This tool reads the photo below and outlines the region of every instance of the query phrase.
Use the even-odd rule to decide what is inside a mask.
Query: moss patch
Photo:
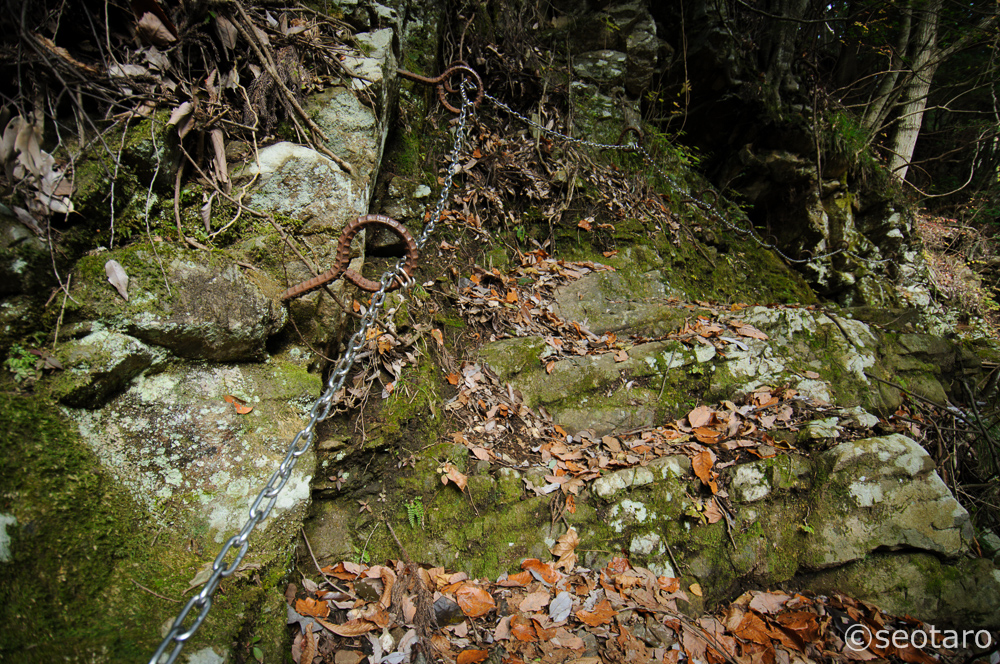
[[[2,394],[0,398],[0,418],[15,443],[0,450],[0,488],[4,512],[18,520],[6,530],[11,539],[12,561],[0,564],[0,618],[6,626],[0,633],[0,659],[23,662],[46,662],[64,658],[68,642],[81,661],[96,662],[146,661],[161,641],[160,626],[177,615],[182,605],[152,594],[181,599],[198,570],[213,559],[216,552],[202,550],[168,531],[155,531],[149,513],[109,478],[74,432],[74,426],[42,399]],[[184,650],[191,653],[210,644],[228,646],[260,606],[273,604],[274,587],[286,568],[289,552],[252,552],[246,561],[268,561],[223,583],[223,591],[216,594],[209,617]],[[279,637],[272,628],[270,642]],[[261,583],[249,582],[254,573]]]

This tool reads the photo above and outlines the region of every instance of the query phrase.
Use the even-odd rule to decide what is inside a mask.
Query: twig
[[[159,598],[175,603],[180,603],[180,600],[173,599],[160,594],[140,584],[133,579],[130,579],[132,582],[134,584],[141,589]]]
[[[58,336],[63,319],[66,306],[67,299],[69,296],[69,287],[71,282],[72,274],[71,272],[67,278],[67,280],[63,300],[59,315],[57,319],[53,342],[52,347],[54,351],[58,341]]]
[[[267,72],[272,78],[280,90],[285,99],[305,123],[314,136],[318,136],[323,141],[329,140],[325,134],[306,113],[279,75],[276,67],[265,45],[261,44],[253,29],[253,23],[240,1],[235,1],[234,5],[246,26],[237,21],[233,24],[248,42]],[[350,164],[332,152],[322,143],[317,142],[314,147],[332,160],[343,170],[349,174],[353,174],[353,169]],[[293,117],[293,122],[302,133],[308,133],[301,126],[299,120]]]

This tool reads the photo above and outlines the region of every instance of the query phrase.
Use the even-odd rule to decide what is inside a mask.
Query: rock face
[[[869,413],[895,410],[899,397],[873,378],[904,376],[908,386],[929,398],[943,390],[956,366],[979,366],[962,347],[926,334],[889,334],[846,313],[799,307],[750,307],[735,311],[669,305],[670,287],[655,270],[634,281],[612,272],[595,272],[556,290],[554,312],[596,334],[640,335],[625,357],[603,354],[549,358],[554,348],[542,337],[506,338],[481,347],[480,358],[521,393],[527,406],[544,407],[569,434],[589,429],[596,437],[659,424],[678,415],[677,396],[707,383],[709,400],[737,399],[761,386],[790,386],[805,401],[826,409],[835,404],[835,415],[812,420],[790,438],[803,453],[789,453],[731,467],[722,483],[734,505],[731,533],[735,546],[720,545],[725,525],[693,526],[686,519],[698,512],[695,489],[687,488],[690,466],[686,459],[661,458],[641,466],[605,474],[588,486],[587,495],[599,501],[603,524],[582,516],[573,522],[582,537],[611,538],[648,568],[667,575],[687,574],[701,585],[707,599],[728,597],[731,588],[747,582],[773,586],[782,583],[831,591],[841,582],[856,596],[938,623],[995,626],[995,612],[986,609],[1000,592],[1000,573],[985,562],[972,566],[958,558],[968,554],[973,535],[969,517],[937,474],[932,459],[916,442],[899,434],[841,442],[844,429],[876,427],[878,418]],[[712,343],[691,333],[685,342],[664,337],[698,317],[726,327]],[[968,570],[978,581],[961,584],[962,591],[941,584],[940,579],[956,578]],[[864,569],[878,568],[877,576],[866,584]],[[915,593],[892,578],[911,578]],[[675,570],[668,551],[689,571]],[[928,553],[939,557],[941,562],[926,563]]]
[[[99,410],[67,410],[68,415],[78,424],[83,439],[111,471],[161,524],[203,534],[217,544],[241,528],[247,517],[249,505],[283,459],[288,443],[302,426],[304,414],[320,389],[320,379],[292,365],[266,365],[183,367],[137,378],[127,389]],[[309,482],[312,476],[311,457],[306,457],[296,467],[274,510],[272,523],[291,509],[299,519],[309,500]],[[237,413],[236,404],[253,408],[246,414]]]
[[[126,507],[110,532],[123,531],[113,543],[103,536],[96,579],[74,579],[75,562],[66,565],[70,585],[86,583],[94,598],[129,596],[139,579],[171,595],[180,595],[188,583],[199,586],[219,547],[246,524],[253,501],[288,457],[288,447],[303,427],[323,385],[318,373],[309,373],[310,353],[280,339],[290,310],[276,298],[288,285],[313,275],[297,260],[288,260],[280,239],[265,225],[224,250],[191,251],[154,237],[119,249],[84,256],[68,269],[71,279],[53,355],[65,370],[37,383],[46,420],[37,425],[39,444],[62,431],[60,454],[72,455],[73,465],[55,457],[52,468],[73,468],[73,477],[102,478],[87,485],[86,498],[98,502],[111,495]],[[310,99],[306,107],[329,140],[324,147],[351,165],[350,175],[322,152],[285,142],[263,148],[256,163],[241,171],[230,169],[238,186],[248,185],[246,202],[281,219],[296,219],[314,252],[304,251],[321,272],[331,267],[337,235],[346,223],[367,212],[395,104],[398,19],[394,11],[373,3],[353,3],[352,18],[371,30],[356,37],[361,49],[340,64],[359,75]],[[288,552],[310,503],[315,457],[312,450],[298,458],[268,518],[256,526],[246,558],[209,618],[213,628],[196,633],[184,655],[191,661],[225,661],[235,638],[250,622],[260,628],[262,611],[277,618],[273,650],[284,649],[284,607],[274,585],[288,565]],[[4,216],[0,228],[0,347],[22,333],[37,307],[33,302],[51,274],[52,259],[45,243],[14,220]],[[46,526],[38,515],[47,512],[22,494],[0,513],[0,559],[24,562],[22,531]],[[151,653],[160,637],[159,626],[176,607],[122,608],[109,602],[108,620],[143,624],[142,634],[119,639]],[[306,333],[331,336],[343,321],[340,308],[318,309],[315,296],[291,306]],[[81,533],[103,532],[113,513],[78,505]],[[115,259],[129,278],[125,298],[108,283],[104,264]],[[130,144],[128,157],[143,183],[140,162],[155,164],[158,157]],[[127,573],[115,566],[123,557],[140,559],[148,554],[156,564],[130,563]],[[81,557],[89,560],[99,546],[88,546]],[[107,655],[101,656],[132,660],[135,653]],[[103,194],[101,183],[92,183],[96,198]],[[172,188],[174,170],[170,170],[165,184]],[[148,547],[138,554],[127,546]],[[229,598],[241,605],[229,611]],[[65,541],[57,530],[52,541]]]
[[[258,285],[245,276],[238,267],[203,253],[164,247],[158,250],[148,245],[135,246],[84,258],[76,266],[73,293],[80,306],[73,311],[71,319],[90,320],[124,332],[150,345],[162,347],[183,358],[223,362],[264,359],[266,340],[282,328],[287,320],[286,311]],[[124,301],[107,282],[103,266],[110,260],[117,260],[130,277],[128,302]],[[262,284],[271,294],[277,290],[277,284],[265,279]]]

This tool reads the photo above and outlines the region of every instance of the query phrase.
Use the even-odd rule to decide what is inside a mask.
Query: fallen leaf
[[[692,464],[692,468],[701,481],[712,490],[713,494],[718,492],[718,488],[714,478],[715,473],[711,470],[715,460],[715,455],[709,450],[704,450],[691,459]]]
[[[544,563],[537,559],[527,559],[521,562],[522,569],[529,571],[535,578],[545,583],[550,585],[555,583],[559,580],[560,576],[549,563]]]
[[[129,301],[129,296],[127,291],[129,278],[121,265],[116,261],[112,259],[105,264],[105,269],[108,280],[118,291],[125,301]]]
[[[329,605],[324,601],[320,601],[313,598],[306,597],[295,601],[295,609],[299,614],[318,617],[325,617],[329,615],[330,609]]]
[[[489,451],[482,447],[476,446],[471,448],[471,451],[476,458],[483,461],[489,461],[491,458]]]
[[[325,621],[321,623],[331,631],[340,636],[347,637],[355,637],[372,631],[378,628],[375,623],[360,619],[355,619],[341,625],[330,624]]]
[[[440,329],[435,328],[431,330],[431,336],[437,341],[439,345],[444,346],[443,335]]]
[[[614,352],[614,358],[615,362],[626,362],[629,358],[627,351],[623,350],[618,351]]]
[[[708,501],[705,506],[704,514],[709,524],[713,524],[719,521],[723,518],[723,514],[719,508],[714,497]]]
[[[591,225],[592,217],[587,217],[579,221],[577,226],[583,230],[590,231],[592,227]]]
[[[523,587],[528,585],[532,581],[533,577],[530,571],[526,570],[500,580],[496,584],[504,587]]]
[[[703,597],[703,593],[700,584],[694,582],[688,589],[695,595],[699,597]]]
[[[441,478],[443,484],[447,485],[450,480],[463,492],[467,484],[467,476],[463,474],[452,464],[449,463],[444,466],[445,473]]]
[[[660,590],[666,593],[673,593],[678,591],[680,587],[680,579],[671,577],[659,576],[657,579],[657,584]]]
[[[555,361],[549,361],[546,365],[545,369],[547,374],[551,374],[553,370],[555,365]]]
[[[703,405],[697,407],[687,414],[688,421],[691,427],[695,428],[704,427],[710,423],[715,410]]]
[[[482,616],[495,609],[496,605],[491,595],[486,590],[476,585],[467,583],[454,593],[456,600],[465,615],[474,618]]]
[[[456,664],[476,664],[485,660],[488,656],[488,650],[464,650],[457,655]]]
[[[737,324],[736,331],[739,335],[760,340],[768,340],[769,338],[767,335],[754,327],[746,324]]]
[[[612,607],[608,600],[604,599],[591,611],[581,610],[576,613],[577,618],[589,626],[594,627],[610,623],[612,619],[618,613]]]
[[[529,642],[537,641],[538,637],[535,628],[534,622],[528,618],[520,615],[515,615],[511,617],[510,626],[510,633],[516,639],[520,641]]]
[[[551,598],[549,592],[545,590],[527,594],[517,607],[521,612],[528,613],[539,611],[549,604]]]

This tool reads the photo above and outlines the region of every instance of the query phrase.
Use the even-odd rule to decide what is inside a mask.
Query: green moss
[[[392,393],[383,402],[377,416],[376,434],[369,437],[364,444],[364,449],[374,449],[387,445],[421,448],[438,438],[444,423],[440,409],[441,402],[439,369],[426,353],[422,353],[417,364],[405,369],[402,377],[398,380]]]
[[[182,599],[191,579],[217,552],[192,549],[191,542],[157,526],[154,518],[107,474],[75,433],[75,427],[43,399],[0,394],[0,418],[15,444],[0,449],[0,492],[6,498],[3,511],[17,518],[17,525],[7,525],[13,560],[0,566],[0,618],[6,626],[0,633],[0,658],[12,657],[20,662],[46,662],[65,657],[65,643],[73,643],[73,652],[82,660],[98,662],[145,661],[160,643],[160,625],[176,616],[182,605],[156,596]],[[238,572],[215,597],[209,617],[185,649],[190,652],[210,644],[229,644],[244,624],[266,601],[289,559],[287,550],[256,571],[265,584],[252,583],[247,572]],[[253,550],[247,560],[256,559]]]

